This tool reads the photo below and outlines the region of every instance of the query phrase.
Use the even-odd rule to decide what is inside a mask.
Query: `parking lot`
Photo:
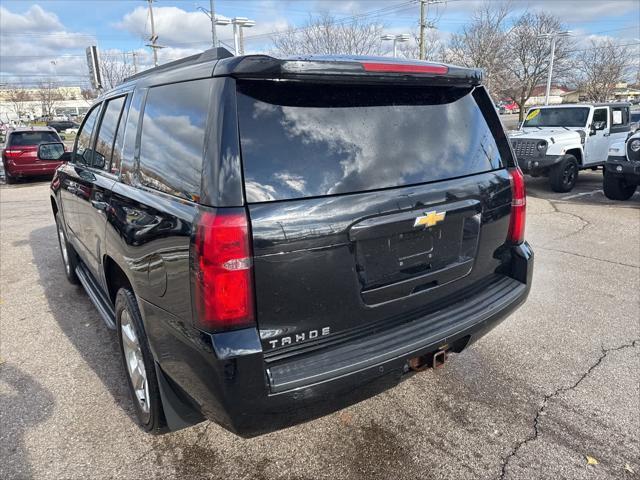
[[[63,479],[107,478],[384,479],[449,478],[472,479],[631,479],[640,477],[640,191],[628,202],[611,202],[602,195],[600,172],[581,173],[576,189],[568,194],[551,193],[545,178],[529,179],[527,237],[536,254],[534,281],[528,302],[495,330],[438,370],[429,370],[376,397],[316,421],[246,441],[208,422],[166,436],[148,436],[136,427],[113,332],[108,331],[82,289],[68,284],[64,275],[45,181],[0,187],[0,349],[0,479],[40,478]]]

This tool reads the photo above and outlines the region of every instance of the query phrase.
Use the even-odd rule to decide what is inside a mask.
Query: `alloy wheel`
[[[58,223],[57,227],[60,247],[64,265],[67,272],[69,274],[71,273],[71,269],[69,261],[69,256],[66,244],[65,236],[63,230]]]
[[[150,409],[149,402],[149,387],[146,370],[144,364],[143,356],[139,341],[129,313],[125,308],[121,315],[121,331],[123,348],[127,370],[136,399],[142,411],[145,415],[149,414]]]

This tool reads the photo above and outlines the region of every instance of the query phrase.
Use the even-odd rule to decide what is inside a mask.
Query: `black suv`
[[[51,202],[68,279],[82,284],[109,328],[116,329],[135,407],[142,427],[154,432],[178,429],[208,418],[243,436],[257,435],[323,415],[381,392],[420,369],[442,364],[449,353],[461,351],[490,330],[526,300],[531,284],[533,254],[524,239],[525,195],[523,179],[479,71],[424,62],[401,62],[386,58],[311,57],[279,59],[263,55],[235,56],[218,48],[138,74],[100,98],[86,116],[72,151],[63,155],[68,162],[58,170],[51,187]],[[43,155],[60,156],[63,149],[49,145]]]

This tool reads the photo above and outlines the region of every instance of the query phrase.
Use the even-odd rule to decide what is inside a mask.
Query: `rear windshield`
[[[8,146],[29,146],[38,145],[42,143],[60,142],[59,138],[55,133],[46,131],[34,131],[32,132],[13,132],[10,136]]]
[[[534,109],[529,111],[523,125],[525,127],[585,127],[589,113],[589,108],[545,108],[541,109]]]
[[[357,192],[429,182],[484,172],[503,167],[496,142],[469,88],[439,87],[294,84],[289,82],[238,81],[238,113],[247,202],[258,202]]]

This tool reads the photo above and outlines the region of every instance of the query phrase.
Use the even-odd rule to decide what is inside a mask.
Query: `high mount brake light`
[[[370,72],[409,73],[426,73],[440,75],[446,75],[448,72],[448,67],[443,65],[420,65],[412,64],[392,63],[370,62],[363,62],[362,65],[365,71]]]
[[[526,191],[524,177],[521,170],[517,167],[509,170],[512,193],[512,201],[510,221],[508,233],[508,239],[511,243],[518,244],[522,243],[524,240],[526,213]]]
[[[254,325],[254,309],[252,267],[248,222],[246,212],[240,208],[201,212],[197,221],[196,230],[192,244],[192,272],[193,300],[197,318],[197,325],[205,331],[221,331]]]

